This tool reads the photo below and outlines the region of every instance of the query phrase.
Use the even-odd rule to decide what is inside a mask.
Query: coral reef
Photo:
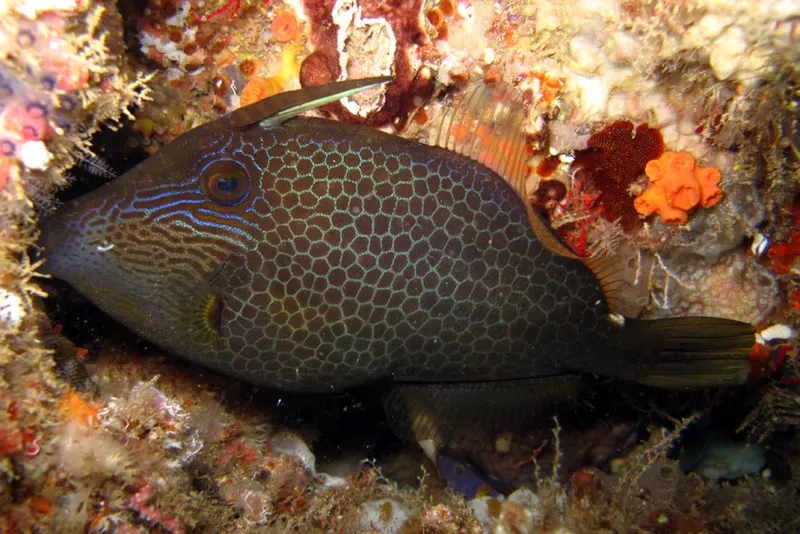
[[[154,101],[138,115],[139,120],[148,120],[148,152],[156,152],[159,143],[166,143],[187,130],[238,107],[296,85],[299,68],[298,54],[302,51],[300,25],[291,8],[269,8],[262,2],[234,2],[204,3],[151,0],[143,12],[130,5],[127,17],[137,33],[139,50],[144,56],[148,66],[158,68],[154,84],[162,89],[154,94]],[[266,59],[279,58],[275,63]]]
[[[4,419],[1,446],[8,471],[20,479],[14,490],[19,497],[11,498],[11,488],[4,482],[0,521],[18,531],[58,528],[63,532],[123,530],[143,527],[169,532],[186,532],[200,528],[218,531],[248,530],[260,524],[311,531],[352,531],[369,520],[369,506],[377,506],[379,524],[385,521],[376,502],[391,500],[397,510],[405,510],[404,519],[422,525],[435,524],[439,528],[476,528],[465,507],[443,494],[428,505],[416,498],[414,490],[397,488],[369,466],[342,479],[317,472],[315,458],[302,437],[283,428],[257,409],[246,409],[247,398],[236,384],[214,376],[213,383],[199,374],[162,363],[163,358],[146,357],[128,348],[117,354],[96,346],[101,358],[71,355],[86,366],[95,394],[59,387],[63,400],[48,416],[18,433],[9,433]],[[22,399],[18,398],[13,408],[2,413],[12,420],[22,417]],[[446,506],[446,517],[439,517],[430,507]]]
[[[300,70],[300,82],[303,87],[324,84],[344,77],[353,78],[391,74],[394,80],[375,94],[366,94],[326,106],[339,120],[363,123],[375,127],[391,124],[399,131],[404,128],[410,114],[431,93],[432,83],[430,69],[412,67],[412,49],[429,45],[428,36],[421,24],[422,0],[381,2],[348,0],[308,1],[303,2],[310,25],[310,34],[314,49],[303,61]],[[369,63],[357,58],[370,57]]]
[[[147,92],[144,77],[127,68],[122,58],[121,21],[115,13],[102,5],[82,6],[78,3],[36,3],[35,10],[27,3],[5,3],[1,29],[4,36],[0,49],[3,65],[0,76],[2,106],[0,114],[2,157],[0,176],[4,191],[17,200],[24,195],[45,202],[53,186],[66,183],[60,172],[82,159],[91,159],[89,136],[103,123],[117,120],[131,104],[141,103]],[[17,203],[9,202],[4,206],[10,210]],[[34,18],[28,18],[27,13],[33,13]]]
[[[243,62],[240,66],[240,72],[247,78],[249,75],[249,80],[242,90],[240,97],[240,104],[244,106],[270,96],[279,92],[288,86],[290,82],[298,77],[300,70],[300,66],[297,60],[297,48],[288,44],[281,50],[281,57],[280,70],[273,76],[268,77],[252,76],[248,72],[250,68],[249,64]]]
[[[42,449],[50,450],[49,442],[55,437],[49,430],[54,425],[61,427],[60,412],[76,416],[78,426],[91,420],[92,409],[73,398],[65,398],[65,385],[53,375],[53,357],[44,343],[34,302],[43,292],[35,281],[37,264],[28,257],[27,248],[34,242],[36,209],[45,210],[53,207],[52,193],[68,181],[63,171],[79,162],[93,163],[91,136],[102,125],[113,127],[130,105],[140,104],[146,96],[148,77],[128,67],[121,38],[122,23],[111,2],[11,1],[0,4],[0,148],[0,310],[0,435],[2,443],[1,526],[2,531],[24,531],[41,518],[48,522],[60,507],[53,504],[59,499],[72,501],[63,487],[50,485],[42,492],[27,493],[28,484],[44,484],[44,474],[33,467],[44,457]]]
[[[676,315],[709,315],[741,319],[756,325],[762,325],[774,314],[778,304],[778,284],[773,274],[761,265],[751,256],[744,256],[734,252],[724,254],[713,261],[699,260],[692,256],[681,256],[676,259],[664,259],[652,277],[654,307],[645,315],[653,317],[662,317]]]
[[[541,204],[541,197],[562,200],[541,206],[548,210],[552,225],[580,256],[591,256],[598,252],[607,253],[611,247],[595,239],[590,239],[591,232],[598,230],[597,218],[601,217],[623,231],[632,232],[640,227],[644,222],[635,208],[634,193],[640,185],[640,176],[648,164],[662,156],[664,145],[661,132],[644,124],[635,127],[631,121],[619,119],[586,139],[586,148],[576,151],[565,160],[569,165],[560,176],[553,176],[561,162],[555,155],[542,159],[536,167],[536,174],[540,181],[533,195],[533,204]],[[568,191],[568,195],[561,193],[561,189]]]
[[[636,127],[629,121],[617,121],[587,139],[587,149],[577,152],[572,167],[573,180],[579,182],[571,188],[593,197],[592,202],[603,217],[610,221],[619,221],[624,229],[631,230],[640,225],[640,219],[636,213],[630,190],[636,180],[650,162],[657,159],[662,155],[664,148],[663,140],[659,131],[643,124]]]
[[[797,351],[800,314],[800,139],[798,5],[783,1],[746,2],[637,0],[497,2],[485,0],[370,1],[154,0],[141,1],[9,0],[0,4],[0,476],[0,531],[127,532],[255,531],[350,532],[584,532],[641,530],[651,532],[789,532],[798,530],[800,371]],[[326,473],[344,451],[323,452],[325,440],[344,431],[307,416],[286,416],[288,398],[257,391],[182,364],[113,331],[119,328],[74,301],[67,289],[41,281],[28,248],[35,241],[37,215],[56,207],[55,193],[85,169],[107,180],[130,163],[120,155],[134,145],[152,153],[188,129],[279,91],[381,73],[395,76],[392,84],[314,113],[383,128],[425,142],[436,139],[442,116],[478,83],[501,82],[519,88],[528,104],[524,125],[530,158],[530,199],[580,256],[603,256],[628,246],[637,252],[635,269],[651,294],[643,318],[704,314],[746,320],[758,326],[759,342],[752,351],[754,385],[750,388],[669,395],[649,390],[598,392],[579,398],[585,412],[567,406],[556,426],[548,418],[524,432],[466,433],[450,444],[450,453],[469,465],[470,501],[453,492],[411,443],[392,456],[359,447],[341,471]],[[723,435],[697,432],[701,443],[758,444],[765,460],[733,484],[712,480],[717,464],[681,468],[680,454],[693,449],[688,437],[701,418],[716,420]],[[101,127],[116,128],[125,123],[119,147],[92,137]],[[51,328],[40,307],[46,288],[48,312],[66,326]],[[698,171],[711,176],[712,193],[696,180]],[[676,161],[687,172],[662,177]],[[363,410],[356,401],[339,412]],[[94,155],[111,154],[111,166]],[[360,460],[379,455],[377,466]]]

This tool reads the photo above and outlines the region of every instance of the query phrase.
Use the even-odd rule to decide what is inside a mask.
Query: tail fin
[[[667,388],[694,387],[710,387],[726,385],[740,385],[745,382],[750,370],[749,352],[755,342],[755,330],[752,325],[735,320],[706,317],[687,317],[655,320],[642,320],[626,319],[625,334],[627,343],[641,350],[646,361],[651,362],[643,374],[636,377],[636,381],[649,385]]]

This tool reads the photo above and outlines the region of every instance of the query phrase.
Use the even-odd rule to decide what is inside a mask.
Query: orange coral
[[[60,404],[59,408],[64,417],[67,421],[74,421],[86,426],[92,426],[97,420],[99,411],[97,407],[88,403],[78,394],[74,392],[69,392],[64,401]]]
[[[281,52],[281,64],[279,72],[274,76],[266,78],[255,76],[251,77],[249,81],[242,91],[240,98],[240,105],[244,106],[268,97],[273,95],[283,90],[286,85],[294,78],[298,77],[300,65],[296,58],[299,51],[299,47],[292,45],[286,45]]]
[[[535,97],[549,107],[557,98],[560,90],[563,86],[564,80],[544,72],[531,71],[527,75],[528,79],[538,81],[538,87],[535,91]]]
[[[240,98],[241,106],[245,106],[273,95],[279,92],[280,88],[276,82],[271,78],[253,77],[247,84],[242,91]]]
[[[722,198],[722,192],[718,186],[721,179],[720,171],[714,167],[697,167],[694,158],[686,152],[666,152],[658,159],[649,161],[644,169],[650,181],[646,190],[634,200],[634,208],[641,214],[647,216],[657,211],[664,223],[686,223],[688,216],[686,212],[699,204],[703,207],[712,207]]]
[[[271,31],[274,39],[278,42],[284,43],[287,42],[292,41],[298,36],[298,25],[297,20],[293,13],[286,11],[279,11],[275,17],[271,25]]]

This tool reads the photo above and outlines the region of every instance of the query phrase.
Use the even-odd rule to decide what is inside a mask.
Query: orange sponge
[[[285,45],[281,53],[281,64],[279,72],[274,76],[267,78],[252,76],[240,95],[240,105],[245,106],[278,93],[282,91],[291,80],[299,75],[300,64],[297,60],[297,55],[301,49],[296,45]]]
[[[686,152],[666,152],[658,159],[649,161],[644,169],[650,181],[646,190],[634,200],[634,207],[640,214],[647,215],[657,212],[664,223],[685,223],[688,217],[687,212],[698,204],[704,207],[712,207],[722,198],[722,192],[718,186],[721,179],[720,171],[714,167],[701,168],[696,166],[694,158]]]

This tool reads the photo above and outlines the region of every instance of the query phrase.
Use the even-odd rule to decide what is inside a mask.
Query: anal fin
[[[551,415],[558,402],[575,396],[585,387],[587,379],[581,374],[515,380],[462,383],[405,383],[394,386],[384,397],[384,406],[390,426],[396,435],[404,439],[421,443],[430,456],[449,442],[457,429],[478,426],[484,430],[501,431],[517,429],[535,420]]]

